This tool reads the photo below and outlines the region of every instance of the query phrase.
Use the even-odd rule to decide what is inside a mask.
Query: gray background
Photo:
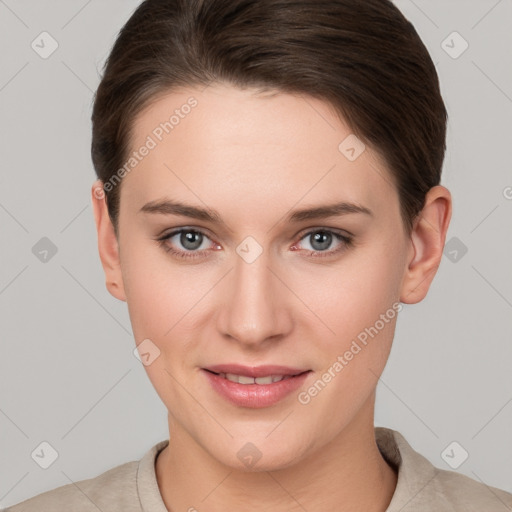
[[[124,462],[140,458],[156,441],[168,438],[166,412],[133,352],[134,345],[127,308],[107,293],[98,253],[89,189],[95,177],[90,158],[90,115],[92,95],[99,82],[99,73],[119,29],[139,2],[135,0],[0,0],[0,40],[2,47],[0,75],[0,134],[1,160],[0,191],[1,255],[0,280],[1,343],[0,374],[0,507],[8,506],[41,492],[95,475]],[[470,455],[456,470],[473,478],[512,492],[512,265],[512,175],[510,162],[512,106],[512,0],[399,0],[397,5],[416,27],[436,63],[449,115],[448,149],[442,183],[452,191],[454,208],[445,255],[427,298],[418,305],[406,305],[400,315],[391,357],[378,387],[376,423],[400,430],[412,446],[440,468],[451,469],[440,454],[455,440]],[[57,450],[59,457],[47,470],[39,467],[30,455],[45,440]],[[43,30],[49,32],[60,47],[45,60],[30,46]],[[45,236],[58,248],[44,263],[32,252],[35,245]],[[460,40],[448,37],[455,30],[469,43],[469,48],[456,59],[452,56],[462,48]],[[457,462],[463,452],[456,445],[450,460]]]

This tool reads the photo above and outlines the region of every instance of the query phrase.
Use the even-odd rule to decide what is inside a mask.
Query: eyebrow
[[[185,204],[181,202],[167,199],[162,200],[152,201],[144,205],[140,210],[140,212],[152,214],[173,215],[183,216],[218,224],[225,224],[218,212],[212,209],[199,207]],[[373,212],[367,207],[357,204],[344,201],[341,202],[314,207],[296,210],[287,215],[286,221],[292,223],[296,223],[307,220],[319,219],[356,213],[364,214],[373,217]]]

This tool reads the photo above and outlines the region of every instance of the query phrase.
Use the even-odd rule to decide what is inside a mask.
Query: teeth
[[[269,384],[283,380],[291,378],[289,375],[285,376],[279,375],[272,375],[261,377],[254,378],[252,377],[233,374],[227,373],[220,373],[219,376],[225,378],[230,381],[242,384]]]

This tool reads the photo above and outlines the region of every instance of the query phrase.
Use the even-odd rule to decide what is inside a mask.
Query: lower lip
[[[221,395],[235,405],[243,407],[256,408],[260,408],[272,406],[301,386],[311,372],[311,370],[294,377],[269,384],[241,384],[231,381],[209,371],[202,369],[213,388]]]

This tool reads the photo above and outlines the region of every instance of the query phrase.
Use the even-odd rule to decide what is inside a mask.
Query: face
[[[119,223],[120,279],[117,296],[127,302],[136,343],[146,342],[147,374],[169,412],[170,427],[223,463],[238,469],[242,464],[238,451],[250,441],[263,455],[258,468],[276,469],[308,456],[337,437],[367,409],[391,347],[405,275],[412,247],[401,222],[398,193],[384,164],[370,147],[359,147],[350,130],[326,103],[312,98],[279,93],[272,95],[218,85],[200,91],[192,88],[161,97],[139,115],[134,125],[132,148],[151,147],[122,180]],[[204,369],[231,363],[249,366],[280,365],[307,372],[282,396],[275,395],[285,386],[255,398],[235,384],[241,396],[236,404],[211,384],[220,380]],[[199,215],[196,210],[161,205],[166,201],[209,212]],[[177,110],[171,129],[160,126]],[[331,212],[316,210],[337,205]]]

